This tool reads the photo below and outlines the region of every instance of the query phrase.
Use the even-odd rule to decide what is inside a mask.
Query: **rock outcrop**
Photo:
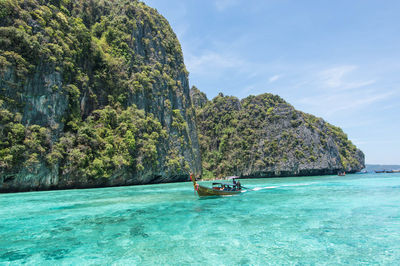
[[[0,191],[18,191],[139,184],[180,181],[185,180],[190,172],[201,174],[201,160],[194,112],[189,94],[188,73],[185,68],[180,45],[168,22],[155,10],[136,0],[92,1],[18,1],[0,2],[0,76],[1,102],[0,119]],[[135,127],[115,125],[112,118],[120,123],[131,122]],[[100,119],[98,114],[109,116],[111,120]],[[132,115],[133,120],[125,116]]]
[[[322,119],[296,110],[277,95],[265,94],[254,96],[250,96],[242,100],[237,98],[220,94],[212,100],[204,104],[204,95],[195,88],[191,93],[194,103],[202,103],[197,109],[197,119],[204,172],[205,176],[219,176],[235,175],[246,177],[266,177],[312,175],[336,174],[340,171],[353,172],[360,171],[364,166],[364,154],[349,141],[346,134],[339,128],[329,124]]]

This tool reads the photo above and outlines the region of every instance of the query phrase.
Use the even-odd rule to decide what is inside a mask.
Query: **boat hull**
[[[200,185],[198,185],[197,190],[196,190],[198,195],[201,197],[210,196],[223,196],[240,194],[241,192],[241,190],[232,191],[218,190],[210,188]]]

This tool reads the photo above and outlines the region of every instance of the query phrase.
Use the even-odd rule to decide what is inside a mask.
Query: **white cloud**
[[[332,88],[340,87],[343,83],[343,77],[358,68],[356,66],[348,65],[343,65],[345,66],[336,67],[324,70],[319,73],[320,78],[322,82],[323,82],[325,86]]]
[[[361,93],[356,90],[348,92],[330,93],[326,93],[320,94],[313,96],[301,98],[298,102],[303,105],[308,109],[312,109],[312,113],[318,113],[320,116],[328,118],[340,112],[347,112],[354,110],[359,110],[365,108],[367,108],[373,104],[387,99],[393,96],[394,92],[385,92],[383,93],[377,90],[368,90]]]
[[[222,11],[237,4],[240,1],[236,0],[215,0],[215,5],[217,9],[217,10]]]
[[[226,55],[221,54],[214,52],[208,51],[198,56],[193,55],[189,55],[187,58],[186,64],[191,71],[202,72],[208,72],[208,70],[215,68],[229,68],[237,66],[241,62],[237,59],[235,59]]]
[[[376,82],[376,80],[370,80],[360,81],[356,80],[350,82],[348,76],[356,70],[358,69],[358,66],[350,65],[344,65],[338,67],[330,68],[322,71],[318,74],[321,84],[323,88],[328,89],[332,88],[333,89],[346,90],[358,88],[367,86],[372,84]]]
[[[223,74],[224,70],[232,68],[239,69],[246,63],[239,58],[237,58],[227,54],[218,53],[213,51],[207,51],[199,55],[195,55],[191,54],[187,55],[185,62],[190,72],[195,72],[198,74],[211,74],[209,73]]]
[[[304,92],[303,97],[293,98],[292,103],[300,109],[317,115],[327,119],[335,119],[349,117],[353,116],[355,112],[367,112],[368,108],[380,105],[384,101],[389,101],[397,92],[384,87],[379,87],[376,83],[376,78],[354,65],[341,65],[343,66],[329,67],[321,71],[310,71],[301,83],[301,85],[296,86],[299,90]]]
[[[398,110],[400,106],[400,103],[397,102],[393,104],[385,104],[382,108],[383,110],[387,110],[394,109]],[[397,91],[399,91],[398,89]]]
[[[268,79],[269,83],[272,83],[276,81],[281,78],[281,75],[275,75],[273,76]]]

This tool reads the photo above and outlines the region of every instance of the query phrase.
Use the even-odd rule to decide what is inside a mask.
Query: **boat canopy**
[[[222,185],[229,186],[233,186],[236,184],[230,183],[226,183],[214,182],[216,183],[212,183],[212,185]]]

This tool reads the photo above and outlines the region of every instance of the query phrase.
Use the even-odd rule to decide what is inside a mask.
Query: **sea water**
[[[251,190],[236,196],[200,199],[196,196],[191,182],[127,187],[4,194],[0,194],[0,264],[61,265],[79,264],[136,265],[241,265],[296,264],[371,264],[400,265],[400,174],[359,174],[359,175],[262,179],[241,180],[242,184]]]

